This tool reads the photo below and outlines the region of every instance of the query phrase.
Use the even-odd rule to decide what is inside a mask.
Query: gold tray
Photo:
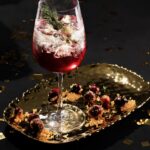
[[[40,83],[36,84],[33,88],[29,89],[23,93],[21,97],[16,98],[16,99],[11,101],[5,109],[3,115],[4,121],[13,128],[28,137],[35,140],[45,143],[57,144],[70,142],[80,140],[78,139],[84,138],[90,136],[95,133],[105,129],[111,126],[117,122],[128,116],[137,109],[143,106],[150,98],[150,86],[149,82],[144,81],[144,79],[139,75],[132,71],[117,65],[109,64],[94,64],[90,65],[84,66],[64,76],[64,88],[69,90],[70,85],[74,83],[80,83],[84,87],[88,86],[89,84],[94,83],[98,84],[100,86],[108,87],[110,96],[114,97],[118,93],[127,97],[131,97],[136,100],[136,108],[129,112],[120,113],[120,114],[117,113],[112,117],[116,119],[111,118],[106,121],[105,125],[98,125],[97,127],[93,126],[86,126],[88,119],[80,130],[76,130],[72,132],[67,134],[63,134],[62,136],[47,140],[41,140],[25,132],[21,129],[10,122],[9,117],[11,110],[18,107],[22,108],[24,112],[29,112],[35,108],[40,109],[41,107],[45,107],[48,101],[48,93],[50,89],[57,86],[57,83],[55,78],[48,80],[43,78]],[[84,111],[86,111],[83,104],[81,100],[80,102],[70,102],[71,104],[76,105]],[[109,112],[110,116],[113,112]]]

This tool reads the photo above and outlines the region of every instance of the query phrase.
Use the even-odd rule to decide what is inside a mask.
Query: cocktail
[[[49,111],[46,118],[44,122],[45,126],[50,130],[61,133],[66,133],[80,128],[84,124],[85,116],[83,112],[78,107],[68,104],[63,104],[62,92],[63,86],[63,74],[68,72],[78,67],[83,59],[86,51],[85,33],[83,21],[78,0],[40,0],[38,6],[37,14],[36,16],[33,37],[33,54],[38,63],[43,67],[49,71],[56,73],[58,77],[59,97],[57,104],[57,108],[52,111]]]

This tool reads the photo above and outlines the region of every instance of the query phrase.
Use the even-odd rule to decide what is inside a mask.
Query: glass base
[[[85,113],[80,109],[76,106],[68,104],[63,104],[63,107],[60,109],[58,111],[56,107],[48,112],[45,116],[48,116],[44,118],[42,115],[41,119],[43,120],[45,127],[46,128],[51,131],[59,133],[68,133],[74,130],[78,130],[84,125],[85,121]]]

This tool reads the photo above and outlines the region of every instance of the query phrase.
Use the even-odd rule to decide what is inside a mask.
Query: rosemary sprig
[[[54,28],[58,30],[62,28],[63,25],[62,24],[58,19],[58,15],[56,11],[57,10],[50,10],[48,6],[47,5],[43,5],[42,10],[42,12],[43,18],[47,20],[49,24],[53,25]]]

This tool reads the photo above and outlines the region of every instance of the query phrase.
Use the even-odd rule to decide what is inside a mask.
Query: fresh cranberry
[[[83,90],[81,85],[79,84],[72,84],[70,87],[70,91],[75,93],[80,94],[82,91]]]
[[[94,100],[95,102],[96,97],[95,93],[91,91],[87,91],[84,96],[84,98],[87,104],[91,104]]]
[[[93,91],[95,94],[100,94],[100,88],[95,85],[97,84],[92,84],[90,85],[89,86],[89,90]]]
[[[16,107],[15,110],[15,116],[18,115],[18,116],[23,114],[23,109],[19,108],[21,107]]]
[[[115,104],[117,108],[118,106],[118,108],[123,106],[127,101],[128,103],[128,101],[125,97],[117,96],[115,99]]]
[[[32,113],[31,113],[28,118],[28,120],[30,123],[33,119],[38,118],[39,118],[39,115]]]
[[[101,98],[102,103],[103,102],[107,102],[110,103],[110,97],[107,95],[103,95]]]
[[[102,107],[98,105],[96,105],[92,106],[89,110],[89,115],[93,117],[98,117],[98,114],[99,116],[102,112]]]
[[[33,131],[35,132],[33,133],[38,133],[42,131],[44,129],[44,125],[42,121],[43,120],[38,119],[40,118],[36,118],[34,119],[30,122],[30,126],[32,130]]]
[[[105,109],[109,109],[110,107],[110,97],[107,95],[103,95],[100,99],[102,103],[102,105]]]
[[[60,89],[58,88],[54,88],[49,92],[48,96],[48,100],[50,101],[53,100],[51,101],[56,100],[59,98]]]

